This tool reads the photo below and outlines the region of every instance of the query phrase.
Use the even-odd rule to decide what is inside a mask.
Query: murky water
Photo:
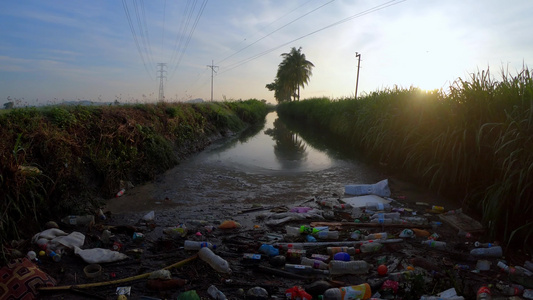
[[[344,194],[344,185],[355,183],[374,183],[388,177],[374,166],[369,165],[358,159],[349,151],[341,153],[313,139],[313,146],[297,134],[290,131],[274,112],[268,115],[264,126],[252,128],[233,138],[217,142],[202,152],[191,157],[174,168],[159,176],[156,181],[128,190],[124,196],[109,201],[107,209],[114,213],[139,213],[154,210],[172,219],[176,214],[197,217],[230,218],[238,211],[258,205],[268,206],[301,204],[315,196],[324,197]]]

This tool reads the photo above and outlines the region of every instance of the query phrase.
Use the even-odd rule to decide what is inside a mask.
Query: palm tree
[[[276,99],[279,101],[290,100],[290,96],[295,100],[300,98],[300,87],[304,87],[309,82],[314,64],[307,60],[306,59],[305,54],[301,53],[301,47],[297,49],[293,47],[290,52],[281,54],[283,61],[279,64],[276,78],[274,82],[265,86],[270,90],[274,90]]]

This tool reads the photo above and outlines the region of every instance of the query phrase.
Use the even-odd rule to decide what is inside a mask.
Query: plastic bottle
[[[478,248],[489,248],[495,245],[491,243],[482,243],[478,241],[477,240],[474,244],[475,247]]]
[[[400,213],[398,212],[392,212],[388,213],[377,213],[373,215],[372,215],[371,219],[391,219],[396,220],[400,219]]]
[[[287,226],[285,227],[287,234],[285,235],[292,237],[296,237],[301,235],[300,229],[299,227]]]
[[[476,300],[491,300],[492,298],[491,292],[489,288],[486,286],[482,286],[482,287],[478,289],[477,294]]]
[[[364,274],[368,272],[371,267],[367,262],[362,260],[352,261],[336,261],[334,260],[329,263],[330,274],[334,275],[351,274]]]
[[[391,207],[390,203],[385,203],[371,202],[367,202],[365,207],[366,207],[367,210],[384,211],[390,211],[391,209]]]
[[[333,255],[339,252],[345,252],[351,255],[354,255],[359,252],[353,247],[327,247],[327,253],[331,255]]]
[[[503,251],[501,247],[502,246],[493,246],[495,247],[487,248],[480,248],[472,249],[470,253],[471,255],[479,257],[479,256],[490,257],[500,257],[503,255]]]
[[[425,245],[431,248],[433,248],[441,250],[445,250],[446,248],[446,242],[431,240],[426,240],[421,242],[422,245]]]
[[[525,261],[524,263],[524,267],[529,270],[532,271],[533,271],[533,262],[529,261]]]
[[[359,285],[342,287],[340,288],[333,288],[327,289],[324,293],[324,300],[337,300],[360,299],[369,299],[371,296],[371,289],[369,283],[365,283]]]
[[[123,196],[126,190],[127,189],[122,188],[124,189],[122,189],[118,192],[117,193],[115,196],[116,197],[118,197],[116,198]]]
[[[424,217],[406,217],[402,219],[404,220],[411,223],[415,224],[422,225],[428,224],[428,219]]]
[[[350,236],[351,239],[358,240],[361,238],[361,232],[359,230],[355,230]]]
[[[203,242],[188,240],[187,239],[184,243],[184,250],[199,250],[202,248],[206,247],[212,249],[216,249],[216,245],[214,245],[211,243],[207,242]]]
[[[213,299],[218,300],[226,300],[227,298],[224,293],[223,293],[217,288],[213,285],[211,285],[207,290],[207,292]]]
[[[300,228],[300,233],[311,234],[316,234],[319,232],[324,231],[328,231],[329,229],[330,228],[326,226],[320,227],[315,227],[313,228],[308,226],[302,225]]]
[[[202,260],[209,264],[212,268],[218,272],[228,274],[232,273],[231,272],[231,270],[229,266],[229,263],[221,257],[213,253],[211,249],[207,247],[204,247],[199,250],[198,255]]]
[[[348,204],[337,204],[333,205],[333,208],[339,210],[352,210],[354,207],[352,205]]]
[[[388,234],[386,233],[388,232],[382,232],[380,233],[376,233],[370,234],[364,237],[364,240],[372,240],[383,239],[387,239]]]
[[[500,282],[496,284],[496,287],[499,291],[500,290],[503,295],[508,296],[520,295],[523,293],[524,289],[524,287],[520,285],[515,284],[509,285],[504,284]]]
[[[300,274],[310,274],[317,273],[328,274],[328,271],[324,270],[316,269],[311,266],[307,265],[297,264],[285,264],[285,265],[284,269],[288,272],[290,272]]]
[[[361,243],[360,250],[363,253],[367,253],[376,252],[380,250],[383,246],[383,244],[376,242],[371,242],[362,244]]]
[[[70,215],[61,219],[62,222],[66,224],[83,226],[85,225],[94,224],[95,220],[95,219],[93,215]]]
[[[318,260],[325,262],[328,262],[330,260],[330,256],[321,254],[312,254],[311,257],[311,259]]]
[[[337,231],[321,231],[317,233],[316,236],[319,239],[338,239],[339,237],[339,232]]]
[[[328,270],[328,264],[322,261],[313,259],[310,259],[306,257],[302,257],[301,260],[300,264],[303,265],[311,266],[316,269]]]
[[[264,244],[260,246],[259,251],[260,252],[270,256],[274,256],[279,255],[279,249],[271,245],[265,244]]]
[[[328,199],[324,200],[320,200],[316,202],[321,206],[326,207],[333,208],[337,201],[336,199]]]
[[[278,247],[278,248],[283,250],[296,249],[304,249],[304,245],[301,243],[287,243],[285,244],[280,244]]]
[[[54,251],[50,250],[46,250],[46,254],[55,262],[57,262],[61,261],[61,255],[57,253]]]

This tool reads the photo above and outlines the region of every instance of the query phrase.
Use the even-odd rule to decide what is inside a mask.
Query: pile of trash
[[[27,255],[2,269],[1,299],[7,295],[31,295],[45,299],[60,295],[70,299],[84,299],[89,296],[104,299],[197,299],[208,297],[218,300],[229,299],[267,299],[271,298],[343,300],[356,299],[533,299],[533,263],[525,258],[505,258],[503,246],[483,239],[483,227],[460,210],[451,210],[421,202],[409,206],[392,197],[386,179],[375,184],[345,185],[345,197],[312,198],[294,207],[255,207],[238,212],[230,219],[220,222],[205,220],[182,220],[173,226],[160,226],[155,212],[146,213],[136,225],[111,225],[113,217],[100,212],[92,216],[68,216],[61,221],[65,231],[52,222],[47,229],[35,235]],[[30,262],[43,273],[32,291],[22,284],[14,269]],[[254,226],[241,226],[251,222]]]

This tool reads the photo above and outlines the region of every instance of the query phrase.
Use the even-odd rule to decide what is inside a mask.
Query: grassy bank
[[[281,117],[295,119],[323,128],[361,150],[378,162],[408,174],[422,183],[446,195],[456,197],[472,212],[477,212],[493,236],[509,242],[530,243],[533,233],[533,155],[533,81],[527,69],[515,76],[503,75],[501,81],[494,81],[488,71],[472,75],[468,80],[458,79],[446,92],[440,91],[425,92],[415,88],[404,89],[394,88],[372,93],[356,100],[352,99],[333,100],[325,98],[318,98],[297,102],[284,103],[278,107],[278,113]]]
[[[190,104],[170,103],[144,104],[117,106],[59,106],[13,109],[0,114],[0,188],[0,240],[5,241],[2,245],[3,253],[8,247],[8,241],[20,238],[22,233],[33,232],[44,222],[69,214],[83,214],[96,211],[104,199],[112,197],[129,182],[136,184],[153,179],[156,175],[176,165],[185,155],[203,149],[215,137],[220,137],[242,129],[251,124],[262,122],[269,109],[265,103],[255,100]]]

